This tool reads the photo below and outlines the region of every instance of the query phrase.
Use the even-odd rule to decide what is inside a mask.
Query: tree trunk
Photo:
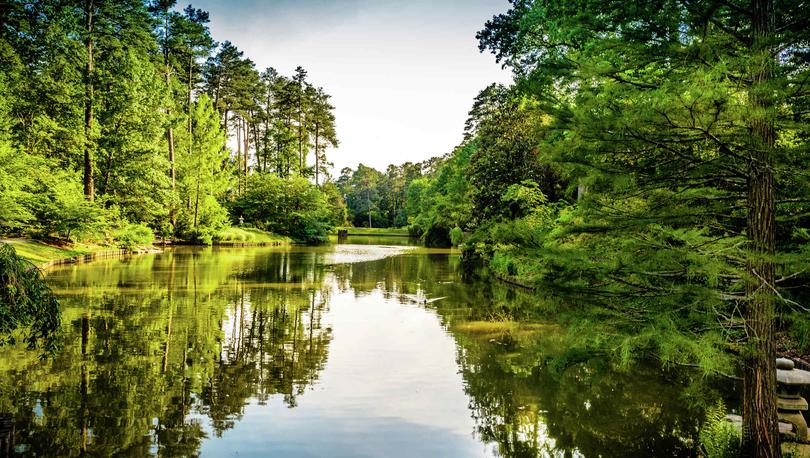
[[[236,170],[237,174],[237,195],[241,195],[242,187],[242,176],[241,172],[242,166],[241,164],[242,156],[241,125],[241,124],[237,118],[235,125],[236,129],[237,155],[237,166]]]
[[[199,206],[200,184],[200,176],[198,171],[197,177],[196,188],[194,208],[194,219],[193,221],[195,230],[198,226],[198,212]]]
[[[223,147],[223,151],[227,151],[228,131],[228,118],[229,110],[226,108],[224,111],[224,119],[223,130],[225,134],[224,139]]]
[[[320,160],[319,153],[319,125],[316,121],[315,126],[315,133],[314,137],[315,141],[315,170],[316,186],[320,185],[319,184],[319,171],[320,163],[319,158]]]
[[[256,158],[256,169],[259,173],[263,170],[261,162],[259,155],[260,148],[258,130],[257,122],[254,119],[254,122],[250,123],[249,126],[253,132],[252,135],[254,143],[254,154]]]
[[[164,42],[163,47],[165,71],[165,77],[167,90],[171,96],[172,95],[171,84],[171,67],[169,61],[169,50],[168,46],[169,38],[169,13],[167,9],[164,13]],[[168,144],[168,153],[170,165],[170,176],[172,189],[175,189],[176,183],[175,156],[173,130],[173,129],[170,123],[167,127],[166,136]],[[171,106],[169,105],[166,110],[167,117],[171,118]]]
[[[176,176],[175,157],[175,153],[173,132],[173,128],[169,127],[166,132],[166,136],[168,144],[168,151],[170,166],[170,170],[171,186],[174,190],[176,186]]]
[[[370,186],[367,190],[367,198],[368,214],[368,218],[369,228],[372,228],[372,220],[371,209],[370,190]]]
[[[248,122],[246,118],[243,118],[242,121],[243,136],[244,148],[244,158],[243,167],[244,178],[245,184],[244,186],[246,190],[247,183],[248,171],[249,149],[250,142],[249,141],[249,135]]]
[[[303,143],[303,134],[302,99],[301,101],[303,88],[302,86],[299,92],[298,109],[298,125],[299,167],[299,175],[304,176],[304,166]]]
[[[193,87],[193,54],[189,61],[188,83],[187,92],[187,104],[188,102],[187,113],[188,118],[187,127],[189,140],[188,151],[190,157],[192,150],[192,116],[191,109],[192,111]]]
[[[775,268],[773,258],[775,251],[775,207],[774,186],[771,154],[775,143],[776,133],[772,115],[773,103],[772,96],[768,94],[767,83],[772,78],[774,62],[770,41],[774,32],[774,15],[773,0],[753,0],[752,5],[752,18],[754,67],[753,82],[750,92],[754,116],[750,123],[752,135],[751,144],[752,152],[748,165],[748,196],[747,235],[749,243],[747,302],[745,310],[745,321],[748,338],[748,347],[745,352],[743,374],[743,455],[749,457],[781,457],[775,396],[776,380],[774,332],[775,308],[774,300],[775,286]]]
[[[85,14],[87,38],[86,42],[87,56],[85,75],[85,120],[84,170],[83,180],[85,197],[90,201],[94,201],[93,163],[92,138],[94,89],[92,77],[93,69],[93,41],[92,37],[94,22],[93,16],[94,4],[93,0],[87,0],[85,7]]]

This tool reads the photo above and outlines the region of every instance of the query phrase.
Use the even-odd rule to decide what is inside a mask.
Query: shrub
[[[122,228],[115,232],[114,236],[118,243],[123,248],[134,248],[138,246],[151,245],[154,240],[154,234],[150,228],[143,224],[133,224],[125,224]]]
[[[449,233],[451,241],[454,246],[458,246],[462,243],[464,235],[462,229],[456,225],[455,227],[451,229],[450,233]]]
[[[271,173],[262,173],[253,177],[245,194],[232,204],[231,213],[235,219],[244,217],[245,222],[265,227],[268,231],[278,234],[286,235],[300,242],[317,243],[326,241],[334,220],[334,215],[327,200],[327,196],[316,186],[303,177],[281,178]]]
[[[436,223],[428,228],[423,235],[424,244],[428,247],[441,247],[445,248],[451,246],[450,230],[442,223]]]
[[[27,327],[28,331],[25,340],[32,349],[41,343],[46,350],[56,350],[56,337],[61,321],[59,303],[42,277],[42,273],[29,261],[17,255],[14,249],[9,244],[1,243],[0,248],[0,344],[15,342],[14,332]]]
[[[199,227],[188,232],[187,236],[190,241],[193,242],[209,246],[213,244],[213,241],[217,233],[213,228],[206,226],[199,226]]]

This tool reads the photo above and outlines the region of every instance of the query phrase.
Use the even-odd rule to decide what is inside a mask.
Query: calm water
[[[36,353],[6,348],[0,359],[0,418],[11,419],[14,431],[0,431],[0,454],[39,456],[300,456],[304,457],[653,456],[690,456],[698,428],[700,390],[669,374],[639,367],[622,373],[598,358],[560,368],[547,362],[551,355],[560,354],[564,329],[536,318],[536,298],[493,282],[461,282],[457,254],[442,250],[374,245],[367,240],[323,247],[251,248],[181,248],[162,254],[101,261],[52,270],[48,278],[64,305],[65,349],[51,361],[38,361]],[[400,245],[407,240],[394,238],[375,242]]]

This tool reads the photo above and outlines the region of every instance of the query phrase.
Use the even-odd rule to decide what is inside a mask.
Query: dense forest
[[[333,109],[329,94],[309,81],[307,71],[300,67],[289,77],[269,67],[262,72],[230,42],[217,43],[208,31],[209,13],[189,6],[180,12],[173,1],[146,1],[136,0],[71,2],[45,0],[4,2],[0,9],[0,189],[0,235],[26,235],[66,240],[117,241],[126,244],[150,244],[154,234],[208,244],[230,225],[240,221],[275,230],[302,241],[323,240],[331,226],[343,223],[342,214],[330,207],[340,200],[332,187],[319,187],[329,180],[327,150],[338,145]],[[251,202],[268,193],[275,195],[274,208],[255,209]],[[278,213],[297,214],[297,222],[275,220]]]
[[[775,354],[793,349],[808,352],[810,328],[807,312],[810,249],[810,152],[807,145],[810,84],[808,10],[803,3],[755,1],[745,6],[718,1],[628,3],[607,1],[581,3],[512,0],[512,9],[491,19],[478,35],[481,47],[514,72],[515,84],[487,86],[476,98],[467,123],[465,141],[447,156],[431,162],[429,174],[410,164],[389,167],[385,174],[363,167],[340,178],[354,223],[406,225],[429,245],[461,244],[466,264],[487,266],[493,274],[507,281],[568,297],[575,306],[554,310],[555,315],[569,320],[578,338],[568,357],[606,353],[627,364],[653,355],[665,365],[695,366],[708,374],[727,375],[739,367],[743,383],[743,451],[749,456],[778,456],[773,375]]]

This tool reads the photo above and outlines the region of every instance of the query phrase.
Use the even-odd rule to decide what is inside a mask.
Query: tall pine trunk
[[[243,187],[245,192],[247,191],[248,167],[249,153],[249,134],[248,123],[247,119],[243,117],[242,122],[244,149],[244,156],[243,169],[244,183]]]
[[[752,152],[748,165],[748,196],[747,235],[749,243],[747,298],[745,317],[748,345],[744,358],[743,379],[743,455],[749,457],[781,457],[775,396],[776,380],[774,330],[775,311],[774,294],[775,268],[773,258],[775,251],[775,210],[774,183],[771,156],[776,137],[775,126],[770,113],[773,105],[772,96],[768,94],[767,85],[773,74],[772,40],[774,32],[774,11],[773,0],[753,0],[752,5],[753,53],[754,57],[751,94],[750,95],[754,116],[750,122]]]
[[[320,185],[319,184],[319,171],[320,163],[319,158],[320,160],[319,151],[319,125],[316,121],[315,128],[315,133],[314,137],[315,141],[315,172],[316,186]]]
[[[187,126],[189,141],[189,147],[188,149],[189,157],[191,157],[192,149],[192,135],[193,131],[192,122],[192,115],[191,111],[192,109],[193,87],[193,54],[189,59],[188,83],[187,92],[187,115],[188,117],[187,122]]]
[[[237,165],[236,169],[237,177],[237,195],[242,195],[242,176],[241,172],[242,168],[241,164],[242,156],[241,124],[238,118],[235,120],[236,134],[237,150],[236,154],[237,158]]]
[[[302,176],[304,175],[304,164],[303,141],[303,119],[302,96],[303,86],[300,86],[299,92],[298,105],[298,138],[299,160],[299,175]]]
[[[171,69],[169,61],[169,50],[168,46],[169,34],[169,15],[168,11],[164,11],[164,54],[165,76],[167,90],[170,96],[172,95],[171,84]],[[166,132],[166,137],[168,145],[168,157],[170,164],[170,174],[172,191],[176,186],[175,148],[174,143],[173,129],[170,123],[167,127]],[[171,106],[169,105],[166,110],[167,116],[171,122]],[[173,215],[174,211],[172,208],[172,223],[174,223]]]
[[[83,180],[85,197],[92,202],[94,196],[92,136],[93,118],[93,100],[94,96],[93,75],[93,41],[92,36],[94,24],[94,4],[93,0],[87,0],[85,6],[85,14],[87,38],[86,42],[87,58],[85,73],[85,138],[83,166],[84,171]]]
[[[254,121],[248,125],[251,131],[252,129],[252,135],[254,146],[254,153],[256,160],[256,169],[259,173],[263,171],[262,163],[259,155],[260,147],[258,129],[257,123],[254,119]]]

